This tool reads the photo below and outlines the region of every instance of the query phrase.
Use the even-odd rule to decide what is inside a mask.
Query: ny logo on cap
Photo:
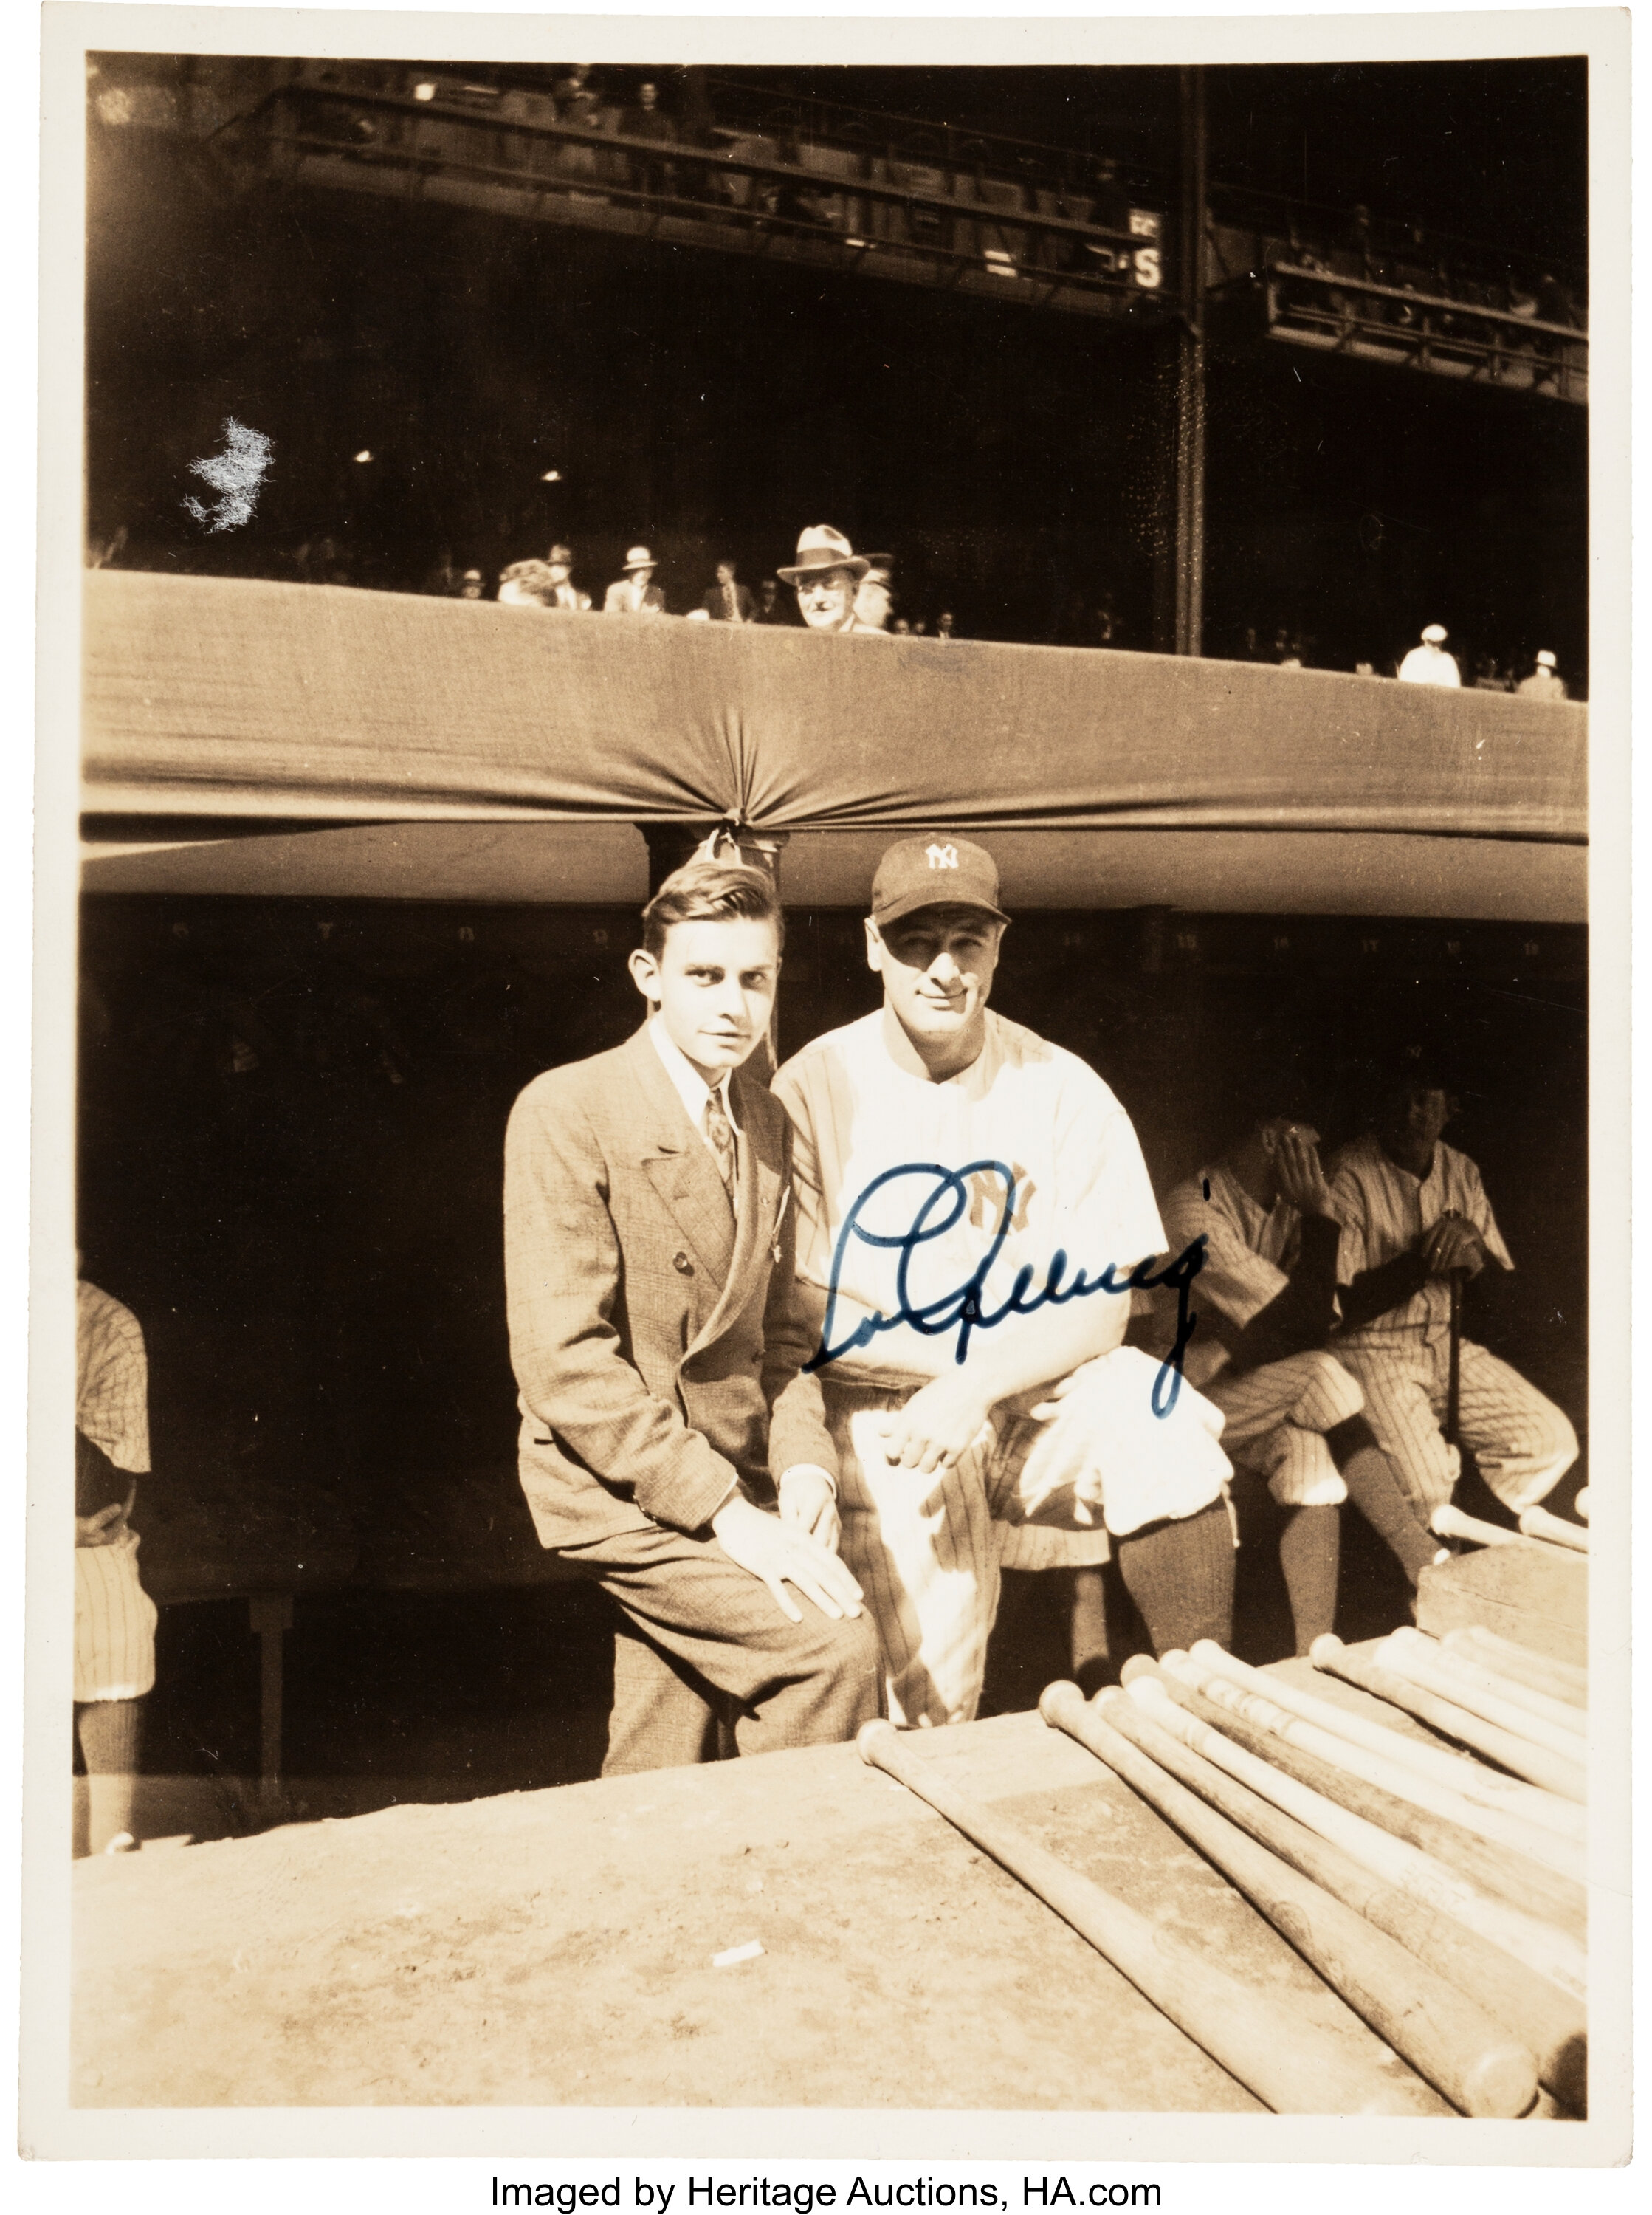
[[[932,844],[927,848],[927,859],[931,869],[957,869],[959,866],[956,846],[949,842],[945,844]]]

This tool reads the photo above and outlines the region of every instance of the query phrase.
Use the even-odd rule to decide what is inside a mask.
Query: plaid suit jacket
[[[789,1119],[763,1086],[737,1071],[731,1095],[742,1135],[737,1228],[711,1153],[694,1127],[644,1028],[620,1049],[541,1074],[515,1102],[505,1145],[505,1239],[510,1338],[522,1414],[518,1472],[543,1546],[578,1545],[652,1524],[699,1531],[737,1477],[760,1486],[800,1461],[836,1470],[817,1381],[797,1368],[797,1333],[779,1328],[792,1288],[795,1211],[791,1203]]]

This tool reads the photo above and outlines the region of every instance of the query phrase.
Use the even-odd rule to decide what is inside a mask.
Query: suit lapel
[[[643,1166],[693,1249],[696,1258],[720,1288],[726,1283],[735,1249],[735,1228],[726,1193],[710,1151],[694,1130],[645,1028],[635,1035],[626,1050],[643,1099],[644,1114],[638,1118],[643,1134]]]

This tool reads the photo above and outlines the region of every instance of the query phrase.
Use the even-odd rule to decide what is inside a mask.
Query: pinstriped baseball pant
[[[146,1695],[155,1684],[156,1608],[138,1580],[136,1534],[128,1531],[121,1540],[107,1546],[76,1548],[73,1697],[77,1703],[132,1700]]]
[[[978,1705],[1007,1548],[1013,1567],[1039,1568],[1103,1562],[1109,1556],[1106,1532],[1012,1525],[1002,1519],[1013,1502],[1017,1474],[1039,1426],[1023,1417],[994,1418],[975,1446],[951,1470],[933,1476],[889,1465],[872,1438],[863,1456],[855,1433],[879,1414],[904,1405],[911,1392],[827,1383],[824,1404],[839,1462],[840,1554],[861,1586],[881,1642],[891,1721],[935,1727],[972,1719]]]
[[[1336,1505],[1347,1499],[1346,1487],[1322,1434],[1363,1409],[1364,1397],[1359,1384],[1335,1357],[1312,1350],[1235,1375],[1225,1371],[1200,1389],[1225,1414],[1222,1444],[1233,1459],[1267,1476],[1272,1498],[1284,1506]]]
[[[1448,1337],[1443,1329],[1430,1338],[1416,1333],[1380,1338],[1369,1335],[1337,1341],[1337,1356],[1357,1378],[1365,1393],[1366,1414],[1380,1445],[1395,1465],[1409,1498],[1423,1517],[1450,1499],[1461,1465],[1456,1450],[1447,1446],[1440,1427],[1446,1408],[1448,1377]],[[1514,1512],[1543,1500],[1576,1460],[1579,1449],[1575,1430],[1564,1413],[1506,1363],[1465,1339],[1460,1347],[1459,1434],[1491,1490]]]

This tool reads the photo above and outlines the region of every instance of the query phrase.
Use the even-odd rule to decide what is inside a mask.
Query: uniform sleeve
[[[146,1474],[150,1467],[147,1402],[148,1365],[143,1332],[136,1316],[119,1302],[93,1289],[82,1295],[78,1320],[76,1427],[127,1474]]]
[[[769,1467],[776,1482],[787,1470],[805,1463],[823,1470],[836,1482],[839,1464],[826,1422],[823,1399],[818,1377],[803,1367],[817,1348],[817,1336],[798,1296],[795,1278],[795,1251],[798,1221],[795,1195],[780,1217],[776,1241],[777,1256],[771,1274],[765,1316],[763,1390],[770,1409]],[[786,1190],[795,1192],[795,1170]],[[795,1142],[788,1130],[788,1157]]]
[[[1290,1280],[1286,1272],[1251,1249],[1225,1209],[1204,1199],[1199,1180],[1195,1179],[1177,1187],[1166,1203],[1164,1216],[1167,1253],[1173,1258],[1202,1234],[1208,1240],[1205,1261],[1196,1281],[1199,1303],[1216,1307],[1233,1322],[1243,1327],[1283,1292]]]
[[[530,1090],[512,1109],[505,1146],[505,1235],[507,1310],[511,1359],[526,1408],[598,1480],[658,1523],[688,1532],[701,1529],[737,1482],[737,1471],[674,1406],[650,1392],[640,1371],[627,1359],[612,1318],[619,1298],[622,1262],[618,1235],[607,1203],[607,1164],[596,1134],[575,1102]]]
[[[1165,1250],[1166,1235],[1139,1141],[1128,1114],[1099,1079],[1080,1063],[1077,1080],[1066,1087],[1057,1130],[1057,1185],[1055,1219],[1059,1239],[1074,1261],[1092,1275],[1111,1262],[1121,1272]]]
[[[1478,1165],[1464,1157],[1463,1163],[1465,1204],[1464,1212],[1478,1233],[1488,1252],[1505,1270],[1513,1271],[1514,1265],[1484,1191]]]
[[[798,1274],[823,1289],[829,1277],[830,1242],[829,1203],[823,1190],[819,1153],[807,1089],[800,1078],[798,1060],[795,1058],[780,1070],[771,1082],[770,1092],[785,1110],[791,1130],[791,1227]]]
[[[1366,1236],[1367,1213],[1363,1187],[1351,1163],[1345,1163],[1335,1168],[1330,1181],[1333,1211],[1342,1227],[1337,1273],[1339,1283],[1347,1284],[1372,1267]]]

